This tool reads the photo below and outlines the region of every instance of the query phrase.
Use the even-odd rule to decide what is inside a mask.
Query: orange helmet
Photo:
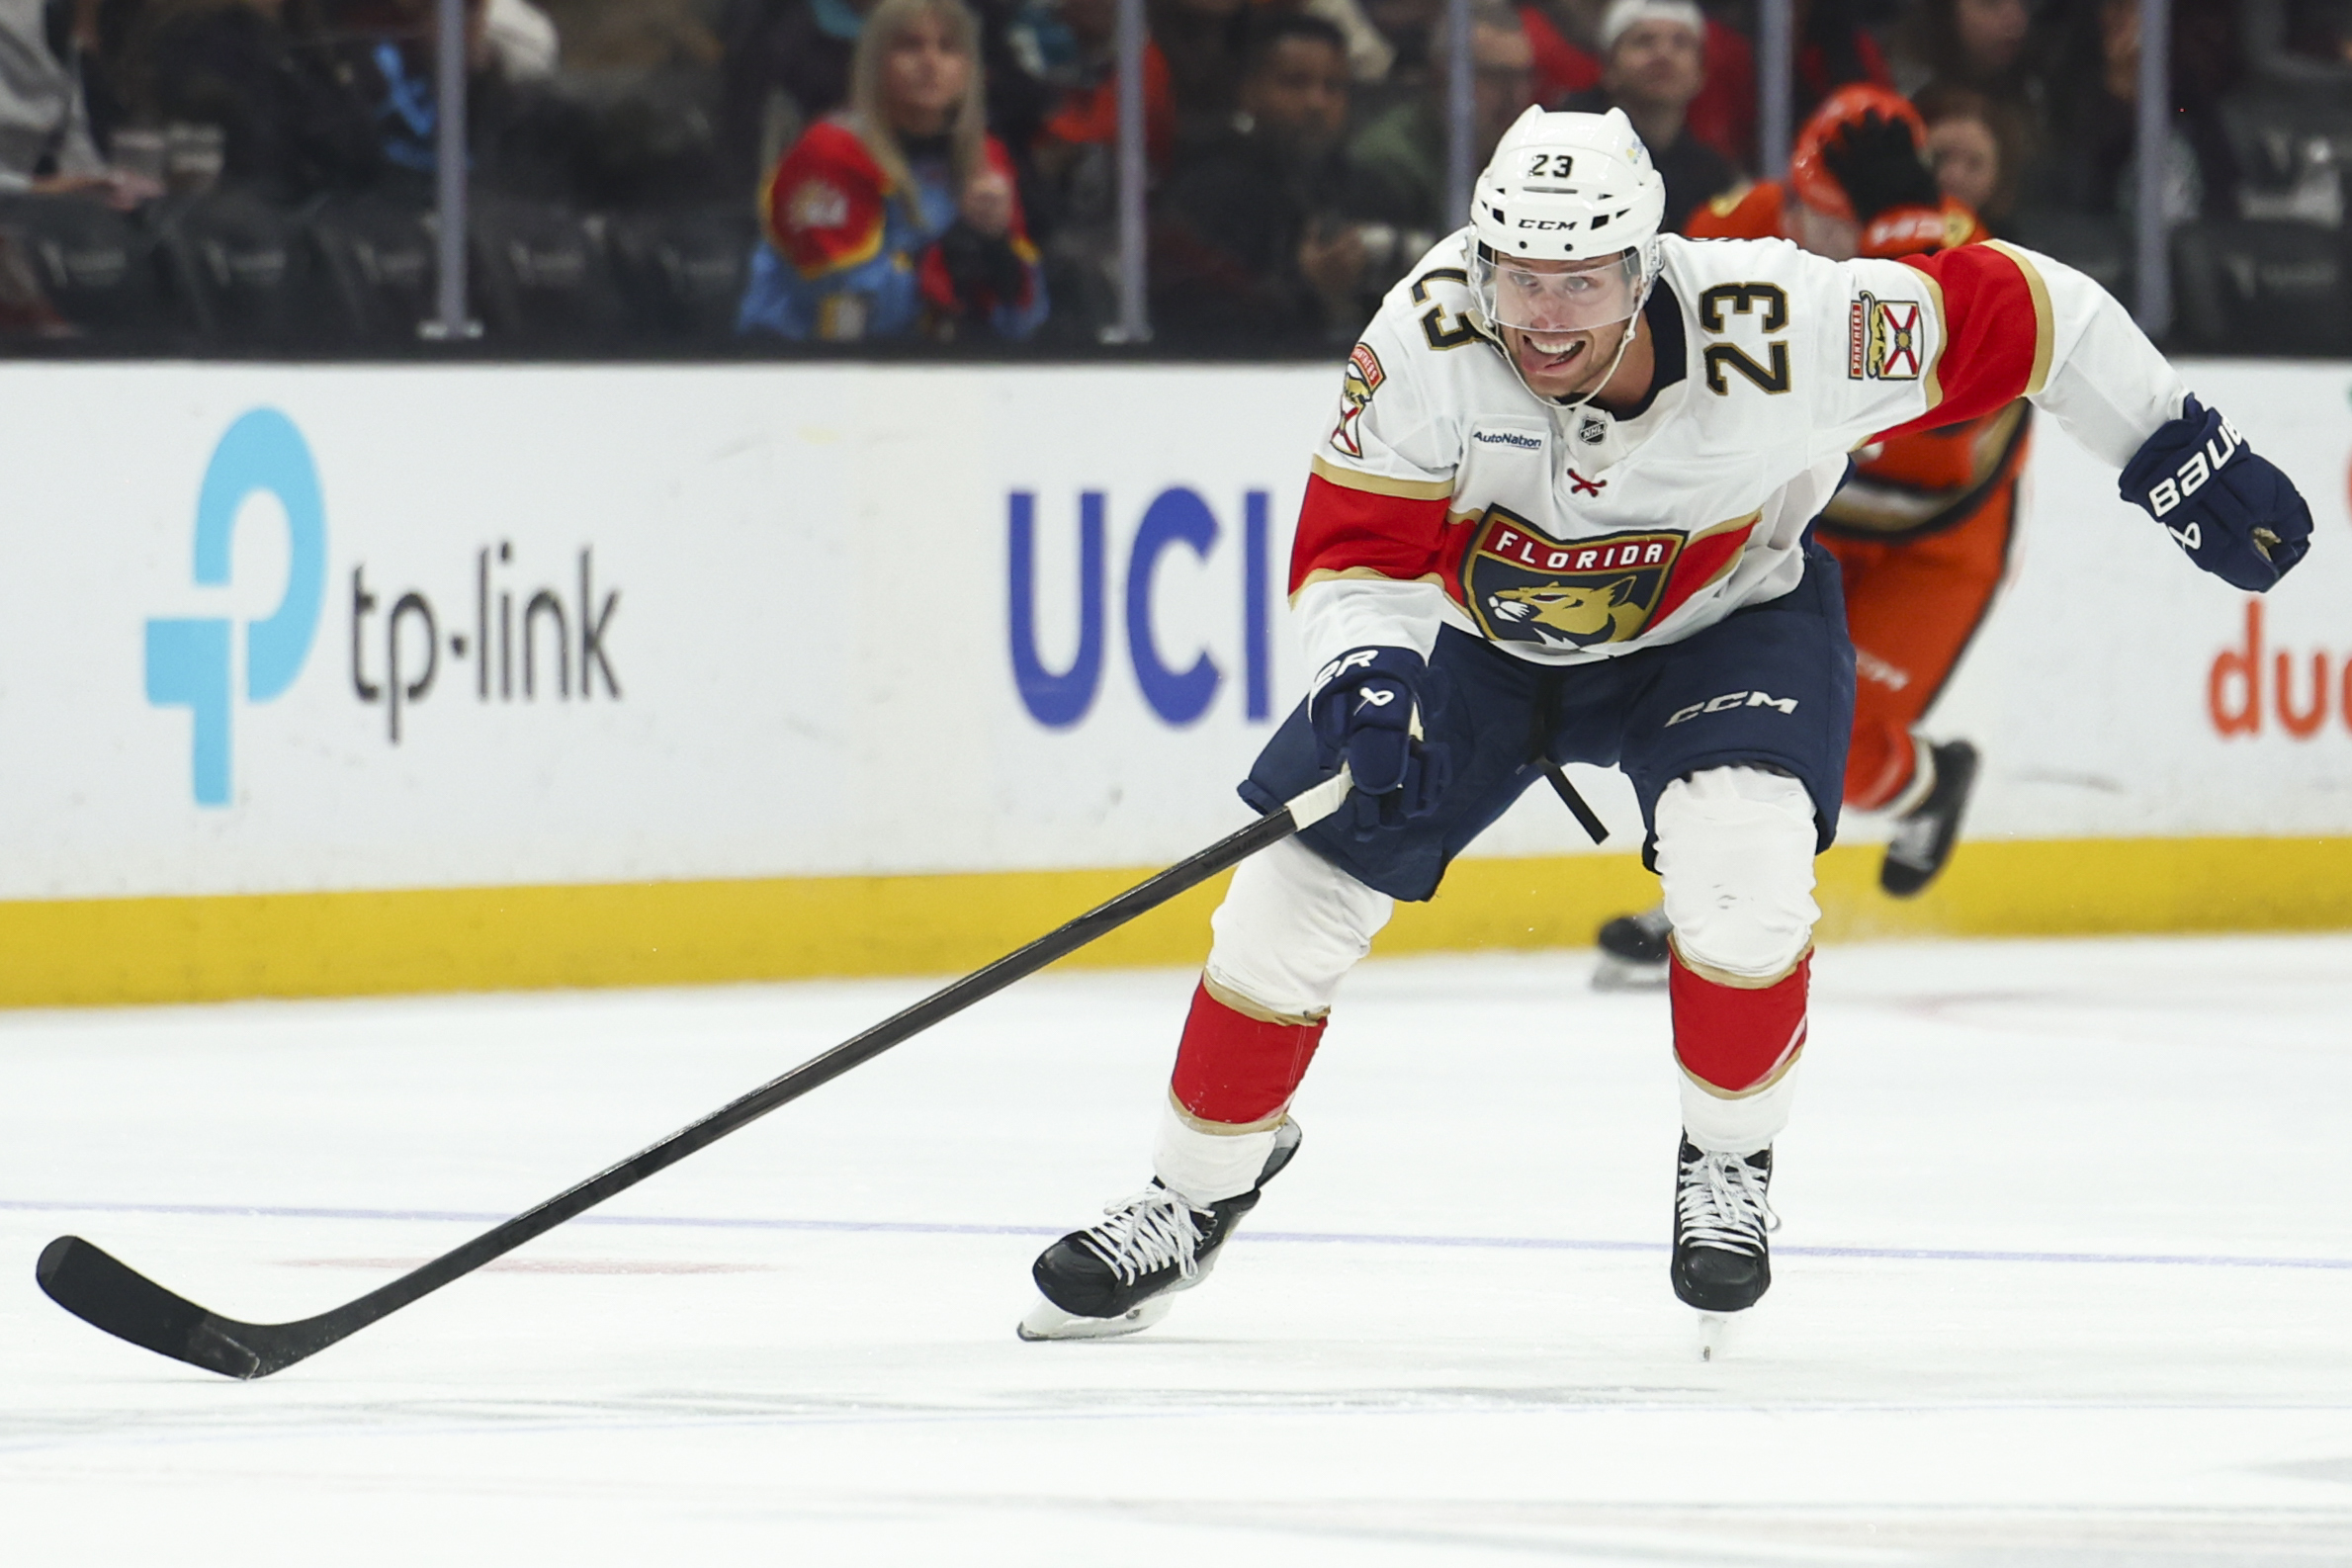
[[[1915,147],[1926,145],[1926,128],[1923,118],[1909,101],[1887,88],[1866,83],[1843,86],[1829,95],[1799,131],[1790,160],[1788,186],[1804,205],[1829,216],[1851,219],[1855,217],[1850,199],[1822,159],[1823,146],[1873,110],[1887,122],[1901,121],[1911,128]]]

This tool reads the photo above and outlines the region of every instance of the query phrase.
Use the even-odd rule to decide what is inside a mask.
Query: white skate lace
[[[1131,1284],[1144,1273],[1176,1263],[1182,1278],[1191,1278],[1197,1271],[1196,1257],[1202,1238],[1192,1207],[1167,1187],[1153,1186],[1125,1199],[1105,1206],[1106,1221],[1084,1232],[1078,1240],[1113,1269],[1122,1284]]]
[[[1747,1254],[1761,1254],[1765,1234],[1780,1229],[1780,1218],[1771,1208],[1760,1176],[1740,1155],[1709,1153],[1683,1167],[1677,1204],[1684,1240],[1692,1245]]]

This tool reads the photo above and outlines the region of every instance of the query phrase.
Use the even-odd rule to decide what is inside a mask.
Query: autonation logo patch
[[[295,424],[280,411],[264,408],[246,413],[230,427],[215,452],[200,488],[195,534],[194,580],[201,587],[226,587],[230,580],[233,533],[242,503],[255,494],[272,494],[281,505],[289,535],[289,567],[284,595],[270,616],[245,623],[245,698],[255,704],[275,700],[295,684],[310,650],[320,614],[326,575],[326,535],[320,485],[309,448]],[[231,799],[232,623],[228,618],[152,618],[145,623],[145,695],[150,705],[188,708],[193,714],[192,775],[195,800],[205,807],[226,806]]]

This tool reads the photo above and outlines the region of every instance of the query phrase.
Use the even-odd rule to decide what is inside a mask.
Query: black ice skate
[[[1165,1317],[1176,1293],[1194,1287],[1208,1277],[1221,1249],[1243,1217],[1258,1204],[1264,1185],[1290,1162],[1302,1138],[1296,1122],[1283,1123],[1256,1187],[1198,1209],[1155,1180],[1145,1190],[1105,1209],[1105,1221],[1058,1240],[1038,1257],[1031,1272],[1044,1298],[1016,1328],[1019,1338],[1030,1341],[1117,1337],[1142,1331]]]
[[[1671,1276],[1676,1297],[1704,1314],[1734,1313],[1749,1308],[1769,1290],[1771,1278],[1768,1233],[1780,1226],[1767,1197],[1772,1169],[1771,1147],[1747,1155],[1702,1153],[1686,1138],[1681,1142]]]
[[[1920,894],[1944,868],[1954,851],[1978,768],[1978,755],[1973,745],[1962,740],[1931,747],[1935,779],[1924,801],[1896,821],[1881,864],[1881,887],[1890,896],[1908,898]]]
[[[1592,982],[1594,989],[1602,991],[1645,989],[1665,986],[1668,976],[1668,937],[1671,927],[1662,905],[1642,913],[1613,918],[1601,927],[1597,941],[1599,955]]]

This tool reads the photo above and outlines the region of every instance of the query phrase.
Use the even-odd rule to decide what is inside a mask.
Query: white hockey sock
[[[1154,1155],[1155,1173],[1163,1184],[1198,1207],[1240,1194],[1255,1186],[1272,1151],[1279,1123],[1248,1131],[1222,1131],[1185,1114],[1171,1096],[1165,1103]]]
[[[1773,1143],[1790,1119],[1798,1062],[1792,1061],[1775,1082],[1765,1088],[1729,1098],[1684,1072],[1680,1075],[1681,1102],[1685,1132],[1692,1144],[1703,1152],[1748,1155]]]

